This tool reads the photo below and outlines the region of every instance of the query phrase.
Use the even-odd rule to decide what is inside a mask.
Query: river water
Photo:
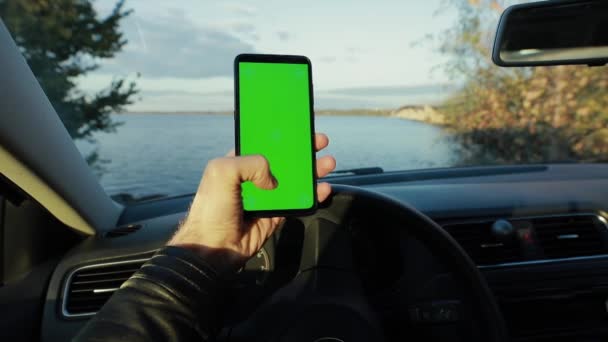
[[[96,163],[101,183],[109,194],[128,193],[136,197],[155,194],[174,195],[194,192],[206,163],[209,159],[223,155],[234,146],[233,117],[226,115],[160,114],[124,114],[116,117],[124,123],[113,133],[95,133],[96,145],[83,142],[77,144],[83,155],[87,155],[96,149],[100,160]],[[329,134],[331,142],[326,152],[336,156],[338,169],[347,169],[360,167],[381,166],[385,171],[452,166],[455,162],[455,150],[447,132],[440,127],[397,118],[370,116],[318,116],[315,121],[316,131]]]

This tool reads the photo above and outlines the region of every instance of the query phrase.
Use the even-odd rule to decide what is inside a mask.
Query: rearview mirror
[[[516,5],[509,7],[503,14],[500,20],[494,45],[492,58],[495,64],[502,66],[528,66],[582,64],[586,64],[591,66],[604,65],[608,62],[608,1],[602,0],[594,0],[576,1],[569,0],[565,1],[546,1]]]

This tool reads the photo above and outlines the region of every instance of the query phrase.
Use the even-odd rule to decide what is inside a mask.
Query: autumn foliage
[[[608,71],[607,67],[567,66],[527,68],[499,68],[490,62],[491,41],[496,20],[505,3],[491,0],[458,0],[449,3],[458,9],[461,19],[456,28],[448,34],[449,38],[443,41],[442,51],[453,56],[446,69],[463,84],[462,89],[444,104],[443,111],[457,141],[462,148],[461,164],[511,163],[528,163],[558,161],[600,161],[608,159]]]

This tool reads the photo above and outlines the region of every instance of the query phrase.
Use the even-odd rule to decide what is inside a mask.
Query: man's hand
[[[277,185],[276,180],[272,175],[267,160],[261,156],[245,156],[235,157],[232,151],[227,157],[212,160],[208,164],[186,219],[168,244],[193,250],[221,272],[229,272],[237,270],[250,257],[259,250],[267,239],[283,221],[283,217],[244,219],[241,192],[241,184],[249,180],[261,189],[274,189]],[[325,156],[317,160],[317,178],[325,176],[335,169],[336,163],[334,157]],[[317,197],[321,203],[332,193],[329,183],[318,183],[317,188]],[[330,143],[325,134],[315,134],[315,150],[320,151]]]

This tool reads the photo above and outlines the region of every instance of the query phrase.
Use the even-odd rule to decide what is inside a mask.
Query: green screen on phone
[[[312,118],[310,104],[309,64],[301,64],[251,62],[239,62],[238,67],[239,87],[238,91],[239,111],[239,143],[240,155],[262,154],[269,162],[272,173],[278,181],[278,187],[272,190],[259,189],[250,182],[243,183],[242,191],[244,210],[249,211],[301,210],[312,208],[315,200],[311,122]]]

